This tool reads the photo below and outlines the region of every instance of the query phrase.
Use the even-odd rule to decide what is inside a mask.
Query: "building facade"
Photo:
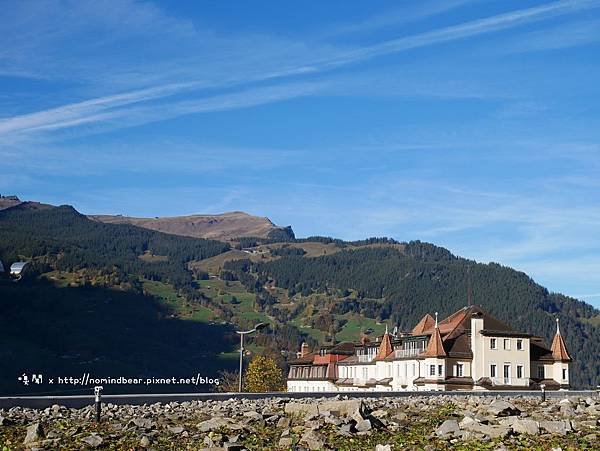
[[[287,380],[287,387],[289,392],[382,391],[497,390],[539,389],[543,385],[549,390],[567,389],[569,385],[569,365],[571,360],[557,322],[557,330],[551,348],[546,347],[541,338],[517,331],[493,317],[478,306],[468,306],[454,313],[440,322],[429,314],[424,316],[410,333],[392,335],[386,330],[385,334],[372,342],[363,337],[360,343],[344,343],[322,346],[312,354],[304,343],[297,357],[291,362]]]

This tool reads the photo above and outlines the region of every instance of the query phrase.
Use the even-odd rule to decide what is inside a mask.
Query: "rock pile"
[[[16,408],[0,411],[0,444],[8,444],[7,448],[44,449],[94,449],[128,447],[132,448],[161,449],[169,445],[183,448],[221,450],[266,449],[335,449],[342,446],[346,449],[376,449],[380,451],[402,449],[447,449],[462,443],[493,443],[499,449],[539,446],[557,447],[578,444],[595,446],[600,425],[600,398],[580,397],[551,398],[544,402],[538,397],[519,397],[511,398],[470,396],[466,397],[446,396],[427,397],[414,395],[406,398],[370,398],[362,400],[339,396],[334,398],[300,399],[277,398],[250,400],[195,401],[137,406],[108,404],[104,406],[102,423],[95,425],[93,407],[70,409],[56,405],[43,410]]]

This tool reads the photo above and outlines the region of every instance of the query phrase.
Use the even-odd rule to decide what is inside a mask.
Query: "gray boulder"
[[[328,411],[332,415],[346,416],[349,417],[358,412],[361,403],[357,400],[336,400],[332,401],[325,401],[320,404],[317,411],[324,412]]]
[[[567,420],[560,420],[556,421],[540,421],[540,427],[549,433],[553,434],[564,435],[572,430],[570,422]]]
[[[176,435],[180,434],[184,432],[184,428],[181,426],[174,426],[168,428],[171,433]]]
[[[215,430],[222,428],[227,428],[230,424],[230,420],[226,418],[219,417],[215,417],[208,420],[202,422],[198,424],[198,429],[202,432],[207,432]]]
[[[324,435],[316,431],[311,430],[307,431],[301,438],[299,443],[304,444],[311,450],[321,450],[325,447],[326,439]]]
[[[368,431],[372,429],[371,421],[367,419],[365,420],[359,421],[355,426],[357,432],[364,432]]]
[[[139,443],[140,447],[146,448],[146,447],[150,446],[151,442],[149,437],[147,435],[143,435],[141,438]]]
[[[103,440],[99,435],[96,434],[92,434],[82,439],[82,441],[88,445],[93,448],[97,448],[98,447],[102,444]]]
[[[281,448],[288,448],[292,447],[293,443],[293,441],[291,437],[281,437],[278,443],[278,446]]]
[[[0,426],[9,426],[13,424],[13,421],[0,415]]]
[[[539,433],[539,426],[538,422],[530,419],[518,419],[512,423],[512,427],[515,432],[519,434],[523,434],[536,435]]]
[[[513,404],[507,401],[501,400],[495,400],[488,406],[488,412],[493,415],[497,417],[501,417],[515,415],[520,415],[520,410]]]
[[[318,406],[315,404],[310,404],[295,402],[290,402],[285,405],[285,413],[289,415],[300,415],[304,416],[308,414],[313,415],[318,415]]]
[[[436,430],[435,433],[440,437],[446,437],[453,434],[457,433],[460,429],[457,421],[448,419],[444,421]]]
[[[44,431],[40,422],[35,422],[27,427],[26,432],[26,436],[23,442],[24,445],[28,445],[39,441],[45,437]]]

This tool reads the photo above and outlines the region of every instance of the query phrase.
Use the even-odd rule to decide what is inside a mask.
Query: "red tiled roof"
[[[426,357],[445,357],[446,355],[440,333],[439,328],[435,328],[429,342],[427,350],[419,356]]]
[[[429,314],[426,314],[413,329],[412,331],[412,335],[421,335],[427,330],[428,330],[432,329],[435,325],[435,321],[433,317]]]
[[[312,364],[315,356],[314,352],[310,354],[305,356],[290,360],[288,363],[291,365],[305,365]]]
[[[393,352],[393,348],[391,342],[389,334],[387,332],[383,335],[381,343],[379,347],[378,352],[374,360],[383,360],[389,355]]]
[[[571,359],[561,334],[558,330],[555,335],[551,346],[552,356],[555,361],[561,361],[566,362],[571,361]]]
[[[471,323],[471,317],[475,314],[481,315],[484,320],[484,328],[499,331],[515,331],[511,327],[498,320],[490,315],[480,307],[472,305],[461,309],[439,322],[439,330],[441,335],[446,339],[454,338],[460,335],[466,331],[470,331]],[[429,334],[433,333],[433,326],[428,330],[424,330],[422,334]]]

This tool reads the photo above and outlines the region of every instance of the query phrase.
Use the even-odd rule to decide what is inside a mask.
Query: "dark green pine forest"
[[[20,259],[30,263],[22,281],[12,282],[6,274],[0,276],[0,395],[24,392],[15,379],[24,371],[77,374],[85,370],[99,375],[160,376],[195,374],[199,371],[208,376],[236,367],[236,328],[249,327],[262,320],[271,323],[270,332],[253,336],[248,345],[251,352],[276,356],[282,368],[303,340],[313,347],[324,342],[359,339],[362,334],[380,333],[387,325],[409,331],[424,314],[438,311],[443,317],[466,305],[469,290],[473,301],[516,329],[542,336],[549,346],[555,331],[555,317],[561,318],[561,329],[574,360],[571,374],[572,386],[579,388],[600,385],[600,312],[584,302],[550,292],[523,273],[497,264],[482,264],[454,256],[443,248],[417,241],[402,243],[382,237],[350,242],[325,237],[295,238],[291,228],[265,238],[241,237],[226,242],[169,235],[128,225],[103,224],[89,219],[69,206],[55,207],[26,203],[0,211],[0,260],[7,266]]]

